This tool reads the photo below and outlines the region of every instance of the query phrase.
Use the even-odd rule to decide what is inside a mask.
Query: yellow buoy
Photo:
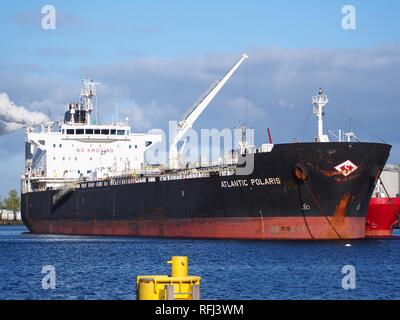
[[[188,276],[188,257],[184,256],[173,256],[171,260],[167,262],[171,265],[171,276],[162,275],[144,276],[138,276],[136,280],[136,284],[137,300],[200,300],[200,286],[201,276]]]
[[[186,256],[173,256],[171,260],[166,263],[171,264],[171,277],[187,277],[188,275],[188,257]]]

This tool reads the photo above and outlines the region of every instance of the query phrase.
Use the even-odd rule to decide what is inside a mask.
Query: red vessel
[[[366,223],[366,237],[391,237],[392,235],[393,228],[398,222],[398,217],[400,210],[400,198],[381,198],[377,197],[373,199],[372,197],[369,205],[367,218]]]

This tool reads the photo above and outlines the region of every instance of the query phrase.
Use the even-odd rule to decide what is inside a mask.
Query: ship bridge
[[[56,187],[68,181],[87,179],[100,179],[115,175],[126,174],[141,170],[144,166],[144,156],[147,149],[161,141],[161,134],[133,133],[128,122],[108,124],[99,124],[91,118],[91,113],[93,104],[92,100],[96,92],[92,81],[84,80],[84,88],[81,93],[81,103],[71,103],[62,123],[60,124],[53,122],[26,128],[25,169],[23,179],[27,181],[43,181],[47,187]],[[30,184],[26,182],[22,185]]]
[[[87,140],[128,140],[130,136],[130,132],[131,128],[129,126],[113,125],[78,126],[76,125],[64,125],[61,127],[62,139]]]

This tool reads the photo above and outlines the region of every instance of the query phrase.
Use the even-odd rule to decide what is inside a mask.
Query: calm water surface
[[[110,238],[67,236],[42,236],[28,234],[24,226],[0,226],[0,299],[135,299],[135,275],[152,274],[169,274],[169,266],[165,262],[173,255],[188,255],[190,275],[202,275],[202,299],[400,299],[400,243],[399,239],[326,242],[272,242],[189,240],[128,238]],[[356,290],[345,291],[341,285],[343,276],[341,272],[343,265],[352,265],[357,269]],[[53,265],[56,270],[56,290],[42,290],[42,268],[46,265]],[[346,247],[347,242],[353,246]]]

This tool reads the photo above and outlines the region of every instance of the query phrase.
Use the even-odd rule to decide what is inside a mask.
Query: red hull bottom
[[[400,211],[400,198],[394,198],[390,200],[387,198],[372,198],[369,205],[367,218],[366,223],[366,237],[392,237],[393,226],[397,224],[397,216]]]
[[[322,240],[345,239],[360,239],[365,237],[365,218],[355,217],[332,218],[322,217],[310,217],[305,219],[301,217],[279,217],[277,218],[239,218],[205,219],[156,220],[116,221],[92,221],[70,220],[52,221],[42,220],[33,222],[29,221],[30,229],[32,233],[48,234],[99,236],[128,236],[211,239],[271,240]]]

